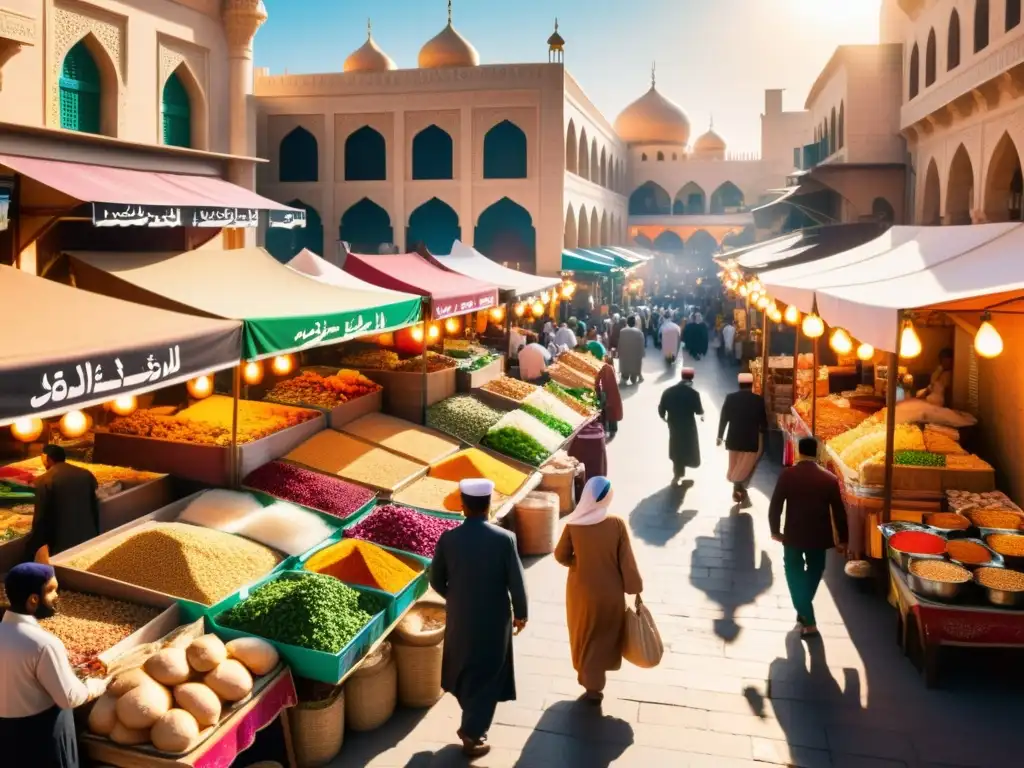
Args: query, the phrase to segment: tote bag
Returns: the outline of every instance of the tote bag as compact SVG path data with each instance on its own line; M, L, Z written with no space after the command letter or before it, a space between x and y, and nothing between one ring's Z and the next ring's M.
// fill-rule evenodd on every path
M636 666L646 669L656 667L660 662L664 653L664 646L658 629L650 612L638 594L634 606L627 606L625 610L625 621L622 652L623 658Z

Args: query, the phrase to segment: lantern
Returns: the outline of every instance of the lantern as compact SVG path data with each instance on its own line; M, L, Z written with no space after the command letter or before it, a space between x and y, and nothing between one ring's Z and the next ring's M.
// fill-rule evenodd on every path
M66 413L61 419L59 425L60 430L63 435L68 438L76 438L85 434L88 430L90 426L90 420L82 411L74 410Z
M250 361L243 366L242 376L245 383L249 385L257 385L261 383L264 377L264 364L260 361Z
M273 358L271 365L272 372L276 375L283 376L291 373L295 366L294 360L291 355L281 355Z
M802 330L805 336L812 339L816 339L822 336L824 332L824 322L818 315L812 312L811 314L805 316L802 323Z
M974 341L975 352L983 358L990 359L997 357L1003 352L1004 346L1002 338L991 322L991 318L990 314L986 312L982 318L982 323L977 332Z
M765 310L769 304L769 297L765 294L761 294L757 300L756 305L759 310Z
M213 393L213 377L205 374L187 382L186 387L189 394L192 398L199 400L203 399L209 396Z
M901 332L900 341L900 357L906 359L912 359L918 357L922 351L922 344L918 335L911 321L912 320L906 319Z
M540 300L536 300L532 306L532 312L534 316L539 318L543 315L545 310L544 305Z
M109 407L111 411L120 416L127 416L134 412L137 408L137 400L135 396L131 395L124 395L118 397L110 403Z
M853 341L847 332L841 328L837 328L832 334L830 338L830 347L839 355L847 355L853 350Z
M772 322L777 324L782 322L783 317L782 313L774 302L769 305L767 312L769 318Z
M515 315L520 318L523 317L526 311L526 303L520 302L515 305L514 311Z
M786 323L790 325L795 326L800 322L800 313L795 305L788 305L783 315L783 317Z
M496 323L500 323L504 318L504 308L500 307L495 307L490 310L490 316L492 320Z
M427 330L427 336L429 341L432 342L436 341L440 335L440 329L439 325L435 323L431 323Z
M10 427L13 436L20 441L25 443L29 443L34 441L40 437L44 428L44 424L41 419L33 417L28 417L15 420Z
M456 318L452 317L445 320L445 329L448 334L453 335L458 333L460 329L460 321Z
M870 361L874 356L875 351L872 345L865 343L861 343L857 349L857 357L862 361Z

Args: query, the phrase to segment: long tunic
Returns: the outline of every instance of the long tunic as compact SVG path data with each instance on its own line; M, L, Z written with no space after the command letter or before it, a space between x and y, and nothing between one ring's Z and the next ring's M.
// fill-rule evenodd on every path
M688 322L683 330L684 344L691 355L698 355L702 356L707 354L709 343L707 326L702 322Z
M700 457L699 440L697 431L696 416L704 414L701 398L698 392L684 382L680 382L663 392L658 408L659 416L669 424L669 455L675 466L695 468L700 466Z
M622 421L624 414L623 402L613 366L606 362L600 370L596 383L605 419L612 422Z
M642 331L634 327L627 327L620 332L618 343L619 372L621 376L638 377L642 372L642 365L645 349L645 339Z
M99 535L99 504L96 494L98 485L95 478L89 471L60 461L35 481L35 509L32 528L26 550L26 560L32 560L40 547L47 545L51 557Z
M446 599L447 621L442 663L442 688L456 696L460 703L484 700L507 701L516 699L512 644L512 618L527 619L527 598L522 565L517 553L514 535L481 519L468 518L464 524L443 534L439 539L430 571L430 582L433 589Z
M611 516L593 526L566 525L554 553L556 561L569 568L566 591L567 620L573 665L583 686L591 690L600 690L603 686L605 672L620 669L622 660L621 645L625 613L625 595L642 593L643 583L637 567L625 523L621 518Z

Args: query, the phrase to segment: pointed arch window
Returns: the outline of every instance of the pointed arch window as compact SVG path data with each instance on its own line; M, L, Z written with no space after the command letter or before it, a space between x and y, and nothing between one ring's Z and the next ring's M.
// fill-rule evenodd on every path
M191 102L187 91L178 74L174 72L169 77L163 88L161 107L162 121L162 138L165 145L188 148L192 146L191 123Z
M84 41L80 41L65 55L59 81L59 107L61 128L79 132L97 134L101 133L101 110L102 90L100 72L96 62Z
M1009 31L1020 25L1022 16L1022 5L1021 0L1007 0L1006 4L1005 21L1005 30Z
M954 8L951 14L949 24L947 46L947 72L959 67L961 55L961 30L960 19L958 11Z
M920 67L919 56L919 49L916 42L911 52L909 70L909 86L908 91L910 100L915 99L919 92Z
M977 53L987 48L989 41L990 9L988 0L976 0L975 10L974 45L974 52Z
M935 32L933 28L929 33L926 50L925 79L925 87L931 86L935 82L937 74L937 45Z

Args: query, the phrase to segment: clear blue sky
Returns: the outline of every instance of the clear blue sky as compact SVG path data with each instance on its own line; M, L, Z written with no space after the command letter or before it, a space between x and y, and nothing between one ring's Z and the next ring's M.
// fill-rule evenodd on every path
M609 121L648 88L652 61L657 61L658 89L685 108L696 133L704 132L713 113L716 130L728 140L731 151L759 150L759 121L765 88L786 88L786 109L801 109L808 89L837 45L877 42L880 0L454 0L454 24L477 48L484 64L547 61L546 42L557 14L566 46L566 66ZM446 25L447 0L264 0L270 19L256 37L256 65L269 67L272 73L340 72L345 56L365 41L366 19L372 17L375 40L403 68L415 67L419 47Z

